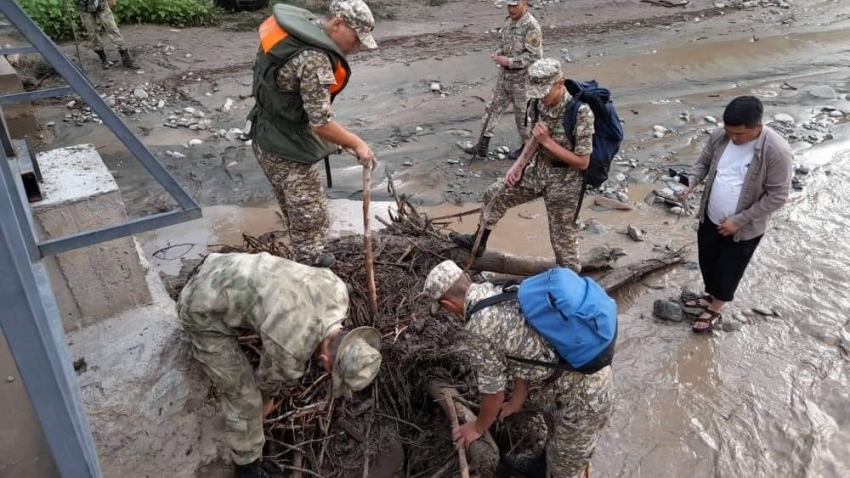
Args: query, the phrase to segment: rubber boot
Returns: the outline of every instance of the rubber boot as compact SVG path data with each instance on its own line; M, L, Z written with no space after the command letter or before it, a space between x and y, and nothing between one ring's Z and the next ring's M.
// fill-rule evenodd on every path
M235 478L278 478L280 475L273 475L264 470L260 459L246 465L235 465Z
M125 50L119 50L121 57L123 65L127 68L133 70L139 70L140 67L136 65L128 50L124 49Z
M547 467L545 453L537 456L520 455L520 456L507 455L502 458L503 463L509 467L515 473L523 476L527 478L541 478L546 477Z
M482 136L478 144L470 148L464 148L464 153L474 156L485 158L487 157L489 150L490 137Z
M516 160L520 157L525 146L525 143L521 143L523 144L516 150L512 152L508 155L508 159L512 160Z
M314 263L314 267L324 268L328 268L332 267L335 263L335 256L330 253L320 253L317 257Z
M467 250L471 251L473 246L474 246L478 231L473 234L465 234L451 233L449 237L456 245ZM492 230L488 229L484 229L478 249L476 252L476 257L480 257L486 249L487 242Z
M111 65L110 64L108 60L105 52L102 48L98 50L94 50L97 55L101 61L102 69L105 70L109 69Z

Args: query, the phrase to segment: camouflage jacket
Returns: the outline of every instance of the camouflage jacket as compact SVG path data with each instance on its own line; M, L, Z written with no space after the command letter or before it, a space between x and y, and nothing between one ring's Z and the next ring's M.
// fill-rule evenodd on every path
M276 75L277 86L283 91L292 92L299 90L311 127L320 127L330 122L333 117L331 109L331 96L330 88L336 82L331 61L327 54L316 49L303 51L288 61L284 66L280 67Z
M542 59L542 33L538 22L531 13L527 13L517 21L513 21L509 16L501 29L501 39L499 51L509 59L508 71L515 70L524 70L537 60Z
M255 254L214 254L208 256L198 272L182 290L178 303L178 313L185 328L194 333L219 333L225 335L234 335L240 331L253 331L260 335L263 346L263 354L258 371L258 382L264 396L272 395L283 382L297 380L303 376L311 356L325 337L340 327L347 314L349 302L347 289L343 281L327 269L310 267L265 253Z
M554 363L558 362L558 354L550 344L528 325L519 308L517 301L508 301L485 308L472 315L465 326L461 349L477 372L479 392L485 394L493 394L505 390L507 379L516 377L539 383L551 375L553 369L527 365L508 359L506 355ZM472 284L465 297L465 311L470 310L478 301L501 293L503 288L490 283Z
M563 98L555 105L547 108L541 101L537 103L537 121L541 121L548 126L550 135L555 142L578 155L590 155L594 149L592 141L595 130L594 124L595 118L593 113L588 105L582 104L579 108L575 127L572 135L576 141L576 145L572 144L571 135L567 134L563 126L563 120L567 104L572 97L565 89ZM541 156L545 159L552 162L561 162L556 156L545 148L541 148Z

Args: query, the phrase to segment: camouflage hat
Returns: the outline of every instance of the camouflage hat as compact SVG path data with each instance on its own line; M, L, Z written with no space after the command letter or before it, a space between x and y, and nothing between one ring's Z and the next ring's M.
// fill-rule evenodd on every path
M427 277L425 282L423 291L421 295L426 296L433 300L439 300L455 283L463 274L461 268L454 262L450 260L446 260L434 267Z
M521 4L521 0L507 0L506 2L506 6L516 6L520 4Z
M537 99L542 98L548 94L552 86L562 79L562 73L560 61L550 58L545 58L535 62L528 68L529 82L527 90L527 97L530 99Z
M340 344L332 371L333 393L335 397L341 397L349 391L359 391L367 387L377 377L382 361L382 357L380 352L381 342L381 334L373 327L359 327L347 333Z
M368 6L363 0L334 0L329 8L332 15L345 21L355 31L363 46L369 49L376 49L377 45L371 33L375 25L375 21L373 15Z

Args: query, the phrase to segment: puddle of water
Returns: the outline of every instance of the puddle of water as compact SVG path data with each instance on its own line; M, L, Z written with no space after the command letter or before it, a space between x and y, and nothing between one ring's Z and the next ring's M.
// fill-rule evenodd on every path
M177 275L180 270L182 259L195 259L205 254L207 246L218 245L239 245L243 243L242 233L256 237L276 231L285 231L286 227L278 206L256 207L224 206L210 206L203 209L203 217L197 220L172 226L142 234L137 236L149 261L161 271L170 275ZM331 217L330 235L363 234L363 202L344 199L329 200L329 209ZM395 203L381 202L372 202L371 207L371 230L376 231L384 227L373 217L378 216L388 220L388 208ZM288 236L282 240L288 243Z

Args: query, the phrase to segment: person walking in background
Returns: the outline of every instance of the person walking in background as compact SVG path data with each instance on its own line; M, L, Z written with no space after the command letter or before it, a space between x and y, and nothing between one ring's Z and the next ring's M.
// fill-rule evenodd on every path
M528 80L527 69L532 63L542 58L542 34L538 21L528 11L527 0L510 0L506 2L509 15L501 30L500 46L492 56L493 61L500 67L496 86L491 99L486 108L483 119L482 131L478 144L463 150L467 154L480 157L487 157L491 139L494 134L494 129L508 105L513 105L517 130L523 144L509 155L509 159L517 159L530 136L530 132L526 117L526 91Z
M722 320L721 310L727 302L731 302L741 279L765 231L771 215L786 203L790 193L793 154L789 145L777 132L763 124L763 105L757 97L743 96L734 99L726 108L724 114L724 127L713 132L698 159L688 174L689 186L679 197L683 201L702 180L707 180L698 215L700 223L698 231L698 254L706 295L683 303L688 308L702 310L693 327L693 332L708 332Z
M118 0L75 0L80 15L81 21L91 41L93 49L98 56L104 70L110 68L111 64L108 60L105 52L103 39L98 29L98 20L106 32L111 42L119 51L123 65L127 68L134 70L140 69L135 63L125 46L123 37L118 27L110 6L117 6Z

